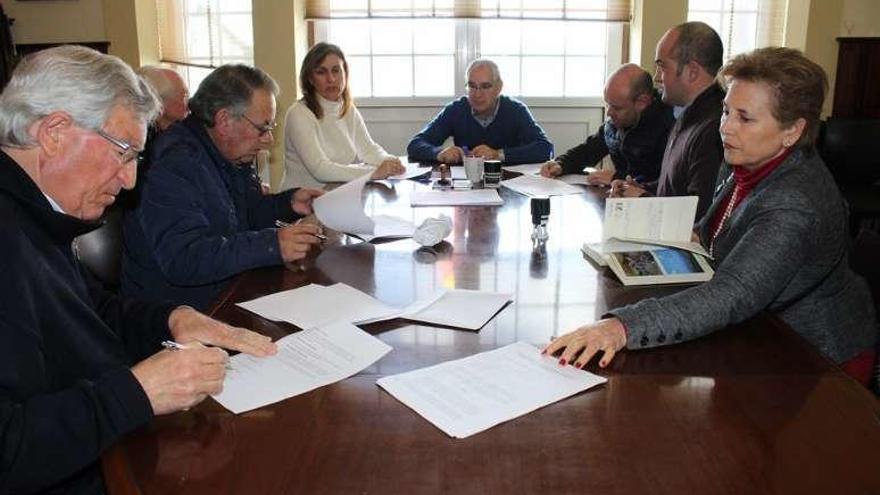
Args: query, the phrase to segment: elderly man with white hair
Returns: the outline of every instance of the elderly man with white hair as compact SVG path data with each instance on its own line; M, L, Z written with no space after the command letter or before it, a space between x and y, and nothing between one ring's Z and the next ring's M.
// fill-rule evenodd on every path
M188 308L122 299L101 289L77 263L71 240L90 230L122 189L133 188L147 126L161 108L153 90L119 59L81 47L66 46L37 52L21 61L0 98L0 265L5 277L0 298L0 493L104 493L97 461L102 452L126 433L146 424L154 416L186 409L221 390L228 356L220 347L261 355L276 352L270 340L250 331L230 327ZM185 347L175 352L163 350L163 341L172 339Z
M535 121L525 104L501 94L503 83L497 65L489 59L476 59L467 68L467 95L450 103L420 132L410 141L407 150L410 159L422 161L437 161L445 163L458 163L467 155L499 160L509 163L526 163L543 162L551 158L553 147L539 125ZM443 148L443 144L449 136L453 136L453 145Z
M189 92L181 76L173 69L151 65L140 67L136 72L150 83L162 102L162 112L155 121L155 126L158 131L164 131L174 123L183 120L189 113L188 103Z

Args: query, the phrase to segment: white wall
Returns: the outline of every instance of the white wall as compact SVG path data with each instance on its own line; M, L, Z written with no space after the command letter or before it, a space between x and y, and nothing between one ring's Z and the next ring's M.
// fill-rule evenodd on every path
M406 146L413 135L422 129L426 123L432 119L441 107L387 107L358 105L359 110L363 116L372 137L390 153L400 155L405 154ZM553 144L557 155L584 141L587 135L595 131L602 122L603 112L602 107L530 107L534 116L544 129Z

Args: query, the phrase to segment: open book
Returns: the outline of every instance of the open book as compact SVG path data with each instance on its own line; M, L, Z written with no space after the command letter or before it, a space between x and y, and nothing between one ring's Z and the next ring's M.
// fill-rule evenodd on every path
M598 243L585 243L581 250L597 265L609 267L625 285L643 285L699 282L709 280L714 273L708 261L709 256L700 244L691 241L691 234L695 216L698 198L694 196L684 197L641 198L611 198L607 200L604 220L603 241Z

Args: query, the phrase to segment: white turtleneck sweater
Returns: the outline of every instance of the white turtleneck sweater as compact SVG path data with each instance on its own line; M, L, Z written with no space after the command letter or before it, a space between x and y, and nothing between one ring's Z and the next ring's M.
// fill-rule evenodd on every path
M318 96L324 114L323 118L318 119L301 99L288 109L285 120L285 176L281 186L282 190L294 187L319 187L328 182L345 182L371 172L385 160L393 157L371 139L360 112L353 105L344 117L338 117L343 103L330 101Z

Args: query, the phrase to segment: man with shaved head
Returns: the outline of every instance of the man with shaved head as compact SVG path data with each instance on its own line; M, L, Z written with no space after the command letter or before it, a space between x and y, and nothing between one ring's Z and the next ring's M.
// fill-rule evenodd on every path
M609 154L616 169L593 171L587 177L588 183L595 185L607 185L615 178L622 179L629 176L641 182L653 181L658 178L668 133L674 122L672 108L662 103L659 94L654 90L651 75L636 64L625 64L614 72L605 83L604 98L606 105L607 119L593 135L589 136L585 142L569 150L555 160L548 161L542 166L541 174L550 178L561 174L582 173L585 167L594 165Z

